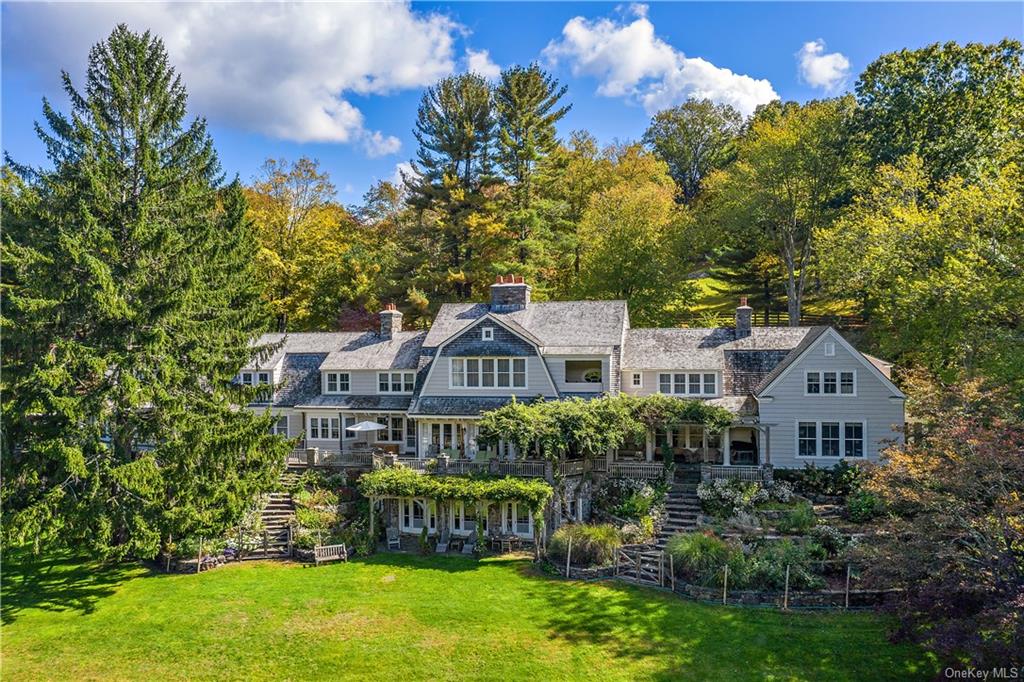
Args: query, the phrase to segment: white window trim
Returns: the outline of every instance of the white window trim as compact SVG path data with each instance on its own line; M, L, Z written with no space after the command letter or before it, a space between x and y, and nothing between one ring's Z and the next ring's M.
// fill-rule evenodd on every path
M422 504L424 509L423 527L427 528L429 536L436 534L436 528L437 514L432 512L432 507L431 500L424 498L400 498L399 521L400 528L402 532L418 534L422 532L422 528L417 528L412 525L412 515L413 505L418 502ZM406 505L409 505L409 519L410 523L407 527L405 523L405 517ZM434 528L430 527L433 522Z
M401 395L409 395L415 392L415 371L397 370L399 371L380 371L376 372L375 379L377 386L376 394ZM401 381L403 389L400 391L394 391L390 390L391 384L391 374L396 373L401 374ZM386 374L388 377L388 390L381 390L380 381L380 376ZM411 377L412 388L405 391L406 379Z
M655 370L655 377L657 392L663 395L703 398L713 398L722 396L722 375L720 371L708 369L709 370ZM701 390L697 393L689 392L689 378L691 374L699 374ZM713 374L715 378L715 391L710 393L704 392L704 374ZM673 393L661 393L661 377L664 373L670 375L670 381ZM685 388L685 392L675 392L676 385L675 378L677 374L684 375L683 387Z
M448 389L479 391L504 391L527 390L529 385L529 366L528 357L520 356L449 356L448 361ZM475 386L465 385L467 376L466 363L469 359L479 361L490 360L494 360L494 384L490 386L479 385ZM509 386L498 386L498 360L509 360ZM457 360L463 361L463 386L458 386L453 383L453 362ZM513 384L515 375L514 366L515 360L523 360L523 373L524 383L521 387ZM482 376L483 372L481 368L478 375Z
M858 461L867 461L870 457L867 420L862 418L858 419L803 419L797 418L794 423L794 458L806 461L820 461L837 462L841 460ZM839 423L839 456L822 456L822 423ZM846 424L858 423L862 425L863 440L863 454L859 457L846 457ZM816 434L815 455L811 456L805 455L800 455L799 445L800 441L799 432L800 423L812 423L816 425Z
M630 387L634 388L643 388L643 371L639 372L632 372ZM639 382L635 381L639 377Z
M336 441L340 440L342 433L343 421L337 416L332 416L308 415L305 426L308 439L320 441ZM314 420L327 420L327 434L325 438L320 428L320 422L317 423L317 430L318 434L315 438L312 434L313 431L312 426ZM336 437L331 436L331 420L338 422L339 435Z
M494 341L494 327L481 327L481 337L483 341Z
M286 438L290 438L290 418L286 415L275 415L275 420L272 426L272 435L281 435ZM278 425L283 418L285 425L284 434L279 433L278 429Z
M825 357L835 357L835 342L831 341L827 341L823 343L823 349Z
M562 359L564 382L566 386L575 387L588 387L595 388L603 387L606 382L606 378L604 370L604 357L570 357ZM568 381L566 364L569 362L598 362L601 373L601 382L574 382Z
M856 398L858 394L858 378L857 369L810 369L804 370L803 379L803 393L804 397L820 397L833 398L837 397L848 398ZM824 393L824 373L828 372L836 374L836 393ZM842 373L853 373L853 393L842 393ZM818 374L819 393L808 393L808 379L810 374Z
M528 523L528 530L526 534L519 533L515 528L519 502L513 501L503 501L501 504L501 527L503 534L507 528L516 536L529 539L533 538L534 532L533 513L527 513ZM508 523L511 517L512 523Z
M322 393L325 395L334 395L351 394L352 376L350 372L338 371L325 371L322 375ZM328 390L328 375L336 375L338 385L341 385L340 377L345 374L348 378L349 389L332 391Z

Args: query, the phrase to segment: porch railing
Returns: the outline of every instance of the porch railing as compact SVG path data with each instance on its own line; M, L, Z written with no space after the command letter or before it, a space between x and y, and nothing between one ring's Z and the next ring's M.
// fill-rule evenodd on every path
M664 470L664 464L661 462L611 462L609 466L609 474L625 478L646 479L656 479L662 477Z
M533 477L545 477L546 461L515 460L513 461L499 461L497 467L499 474L512 476Z
M489 463L471 460L466 460L456 459L454 460L449 460L443 473L455 475L467 475L477 473L488 473Z
M559 470L561 475L566 476L581 475L588 469L588 460L582 459L576 460L564 460L559 463Z
M764 469L760 466L737 465L731 466L706 464L701 465L701 474L702 480L728 479L738 479L744 481L757 482L761 482L765 480Z
M398 457L396 460L397 463L414 470L421 472L426 472L426 460L413 457L412 458L406 457Z

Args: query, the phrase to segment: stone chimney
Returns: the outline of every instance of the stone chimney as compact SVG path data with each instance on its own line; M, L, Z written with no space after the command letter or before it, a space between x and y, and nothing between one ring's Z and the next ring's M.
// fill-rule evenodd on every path
M735 312L735 335L737 339L744 338L750 336L751 332L753 309L748 305L746 296L740 297L740 302Z
M387 339L391 339L394 333L402 331L402 319L403 315L393 303L388 303L385 307L379 314L380 322L380 336Z
M524 280L522 276L516 275L499 276L491 287L491 300L490 309L494 312L510 312L524 309L529 305L531 288Z

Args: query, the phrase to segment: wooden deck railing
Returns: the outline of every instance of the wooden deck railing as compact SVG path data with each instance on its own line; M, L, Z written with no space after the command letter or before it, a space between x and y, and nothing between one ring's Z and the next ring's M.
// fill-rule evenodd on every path
M657 479L663 475L664 467L663 462L611 462L609 466L609 474L625 478L646 479Z
M484 462L472 460L456 459L448 462L446 467L444 473L454 475L466 475L478 473L487 473L489 466L488 462Z
M705 464L701 466L702 474L702 479L709 478L712 480L719 479L738 479L743 481L760 482L764 481L764 473L762 467L758 466L735 465L735 466Z
M579 459L575 460L564 460L559 463L559 470L562 476L582 475L588 468L589 461L584 459Z
M545 468L546 462L538 460L517 460L513 461L499 461L497 466L499 474L512 476L533 477L545 477Z

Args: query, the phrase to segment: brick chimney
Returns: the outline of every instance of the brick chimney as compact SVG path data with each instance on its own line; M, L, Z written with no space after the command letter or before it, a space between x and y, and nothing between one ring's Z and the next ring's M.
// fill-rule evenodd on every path
M735 335L737 339L744 338L750 336L751 332L753 309L748 305L746 295L740 298L739 306L735 310Z
M524 278L518 275L499 275L491 286L491 298L490 309L494 312L510 312L525 309L529 304L531 287L525 283Z
M403 315L393 303L388 303L383 310L379 313L380 323L380 336L387 339L391 339L394 333L402 331L402 321Z

